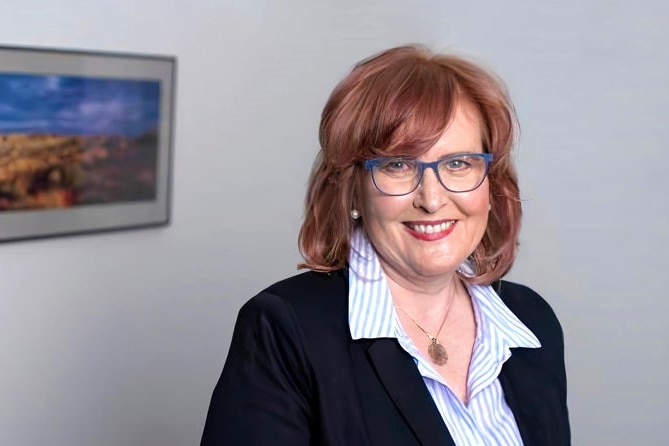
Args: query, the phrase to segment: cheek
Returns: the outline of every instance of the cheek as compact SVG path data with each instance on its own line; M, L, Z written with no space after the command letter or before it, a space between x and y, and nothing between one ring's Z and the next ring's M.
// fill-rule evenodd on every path
M476 190L461 197L456 203L460 211L465 218L465 224L463 228L465 231L465 236L472 245L472 248L479 244L483 237L487 228L488 222L489 211L488 207L490 202L489 197L489 189L486 184L481 186Z
M367 196L363 206L362 212L363 216L367 220L363 220L367 225L382 224L389 222L400 221L404 219L403 216L406 216L407 209L412 208L412 202L410 197L401 196L403 197L378 196Z
M359 196L360 197L361 209L363 220L368 226L380 223L385 220L389 220L400 213L404 205L402 204L406 197L394 197L382 195L375 188L370 179L362 184L361 188L362 192Z
M471 215L481 216L487 219L488 209L490 201L489 183L486 181L481 186L474 191L472 191L465 201L466 211Z
M393 204L386 201L376 199L378 200L371 200L366 202L362 212L363 218L363 222L367 227L380 226L386 222L393 219L397 214L395 207Z

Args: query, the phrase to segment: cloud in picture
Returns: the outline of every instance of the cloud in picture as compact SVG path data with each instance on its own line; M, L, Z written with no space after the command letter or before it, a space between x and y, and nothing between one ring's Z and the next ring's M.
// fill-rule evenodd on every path
M119 135L134 137L156 129L159 121L160 95L160 81L151 80L117 79L73 76L65 76L0 73L0 132L7 133L93 135Z

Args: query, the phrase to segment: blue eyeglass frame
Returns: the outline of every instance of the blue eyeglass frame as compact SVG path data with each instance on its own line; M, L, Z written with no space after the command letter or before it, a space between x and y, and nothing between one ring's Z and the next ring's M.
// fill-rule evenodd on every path
M407 159L400 157L385 157L366 160L364 164L365 169L369 171L376 189L382 194L390 196L402 196L407 195L415 191L421 183L425 169L432 169L440 184L447 190L453 193L462 193L469 192L478 188L483 182L488 175L490 164L493 160L493 153L459 153L450 155L432 162L425 162L413 159L411 161L417 164L418 169L418 179L413 189L405 193L399 194L390 194L383 191L378 187L374 178L373 169L378 167L386 161L394 159ZM438 170L439 164L450 159L461 157L463 156L483 158L485 162L485 172L479 183L470 189L462 191L454 191L448 188L442 180Z

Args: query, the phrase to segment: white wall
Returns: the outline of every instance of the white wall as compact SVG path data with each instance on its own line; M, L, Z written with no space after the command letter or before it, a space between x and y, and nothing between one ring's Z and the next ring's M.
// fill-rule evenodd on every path
M661 279L669 237L669 203L664 175L669 165L663 149L669 137L665 104L669 103L668 2L645 0L632 3L567 0L548 7L529 0L509 2L402 1L212 0L195 2L134 0L4 0L0 5L0 43L169 54L179 57L175 152L173 224L166 228L5 244L0 246L0 445L185 445L198 443L210 395L221 368L237 310L246 299L271 282L293 273L298 257L296 246L304 187L317 146L317 118L329 91L357 60L383 48L407 42L425 42L439 49L452 48L486 62L507 80L520 115L523 133L518 157L526 209L521 254L511 277L537 288L553 305L565 326L574 443L586 445L663 445L669 399L663 389L668 367L668 305Z

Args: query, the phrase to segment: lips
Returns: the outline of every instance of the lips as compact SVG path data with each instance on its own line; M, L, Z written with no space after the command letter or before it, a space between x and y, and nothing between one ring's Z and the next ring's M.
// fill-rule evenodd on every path
M410 234L419 239L429 241L438 240L445 237L451 233L457 222L456 220L444 220L440 222L406 222L404 224Z
M455 224L455 220L450 220L435 224L421 224L405 223L409 228L417 232L430 234L445 231L450 228Z

